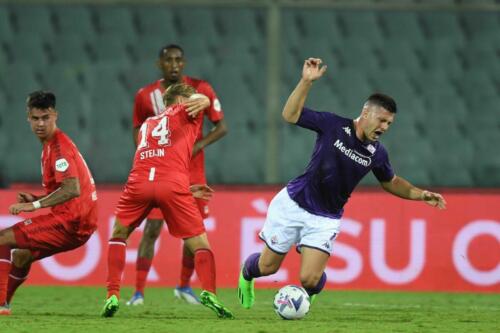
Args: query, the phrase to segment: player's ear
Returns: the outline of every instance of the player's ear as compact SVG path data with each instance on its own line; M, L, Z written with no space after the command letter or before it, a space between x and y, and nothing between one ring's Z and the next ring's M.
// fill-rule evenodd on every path
M367 119L368 117L369 112L369 108L365 105L362 110L361 115L361 116L363 119Z

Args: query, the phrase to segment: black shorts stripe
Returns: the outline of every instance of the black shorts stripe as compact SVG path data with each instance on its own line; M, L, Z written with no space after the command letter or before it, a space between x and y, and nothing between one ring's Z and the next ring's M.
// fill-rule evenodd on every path
M297 252L300 253L301 253L300 250L301 247L305 247L313 249L318 250L325 253L329 256L332 255L329 252L323 249L316 247L302 244L298 244L296 248Z
M259 235L259 237L266 245L271 251L276 253L277 254L281 255L285 255L288 253L286 252L281 252L276 250L272 248L264 238Z

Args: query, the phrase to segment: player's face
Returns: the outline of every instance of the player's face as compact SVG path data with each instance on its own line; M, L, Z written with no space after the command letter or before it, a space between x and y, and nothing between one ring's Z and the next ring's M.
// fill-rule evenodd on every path
M158 65L161 70L163 74L164 79L170 83L175 83L179 82L182 77L182 73L184 68L185 62L182 52L177 49L173 48L166 50L158 61Z
M32 130L39 139L43 141L51 137L56 129L57 112L52 108L43 109L35 108L31 108L28 112L28 120L30 123Z
M362 115L364 120L363 132L366 139L371 141L375 141L379 140L380 136L387 131L394 120L394 114L381 107L375 106L371 106L365 109L364 108Z

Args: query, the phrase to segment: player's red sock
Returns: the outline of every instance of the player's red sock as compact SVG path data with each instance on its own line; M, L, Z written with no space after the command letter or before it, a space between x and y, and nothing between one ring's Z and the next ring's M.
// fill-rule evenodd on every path
M11 249L9 246L1 245L0 248L0 305L4 305L6 303L7 293L7 287L9 274L11 267Z
M179 287L183 288L184 287L188 287L190 284L190 280L194 271L195 265L195 260L193 256L183 253L180 280Z
M195 252L194 259L195 267L198 277L201 283L202 289L216 294L216 277L215 262L213 254L210 249L201 249L196 251Z
M30 264L26 267L21 268L17 267L13 264L12 265L10 272L8 281L7 294L7 303L10 303L13 296L18 287L25 282L28 276L31 266Z
M121 238L113 238L109 240L108 247L108 260L107 293L108 298L113 295L116 295L119 299L120 286L122 274L125 266L126 244L126 240Z
M152 263L152 259L143 257L138 257L136 263L136 292L141 292L144 296L144 290L146 282L147 277Z

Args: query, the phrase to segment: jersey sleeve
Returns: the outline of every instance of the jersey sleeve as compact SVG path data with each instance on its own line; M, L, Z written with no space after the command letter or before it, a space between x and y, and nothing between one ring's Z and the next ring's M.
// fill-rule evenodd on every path
M216 94L211 85L204 81L198 88L198 92L203 94L207 96L210 100L210 107L205 110L204 113L208 118L211 122L216 122L224 118L223 110L222 109L221 104Z
M334 125L336 121L336 117L338 117L333 114L328 112L320 112L304 107L298 120L296 124L298 126L309 129L315 131L319 133L323 132L325 129Z
M56 183L61 183L64 179L71 178L78 178L78 169L76 160L75 151L71 149L68 145L61 143L58 149L53 150L53 154L51 160L51 166L54 170L54 177Z
M145 107L144 94L141 93L142 89L137 92L134 100L133 115L133 128L139 128L141 125L148 117L146 113Z
M381 145L379 147L379 154L381 154L380 164L379 162L372 170L373 173L379 182L386 182L391 181L395 174L389 160L388 154L385 148Z

